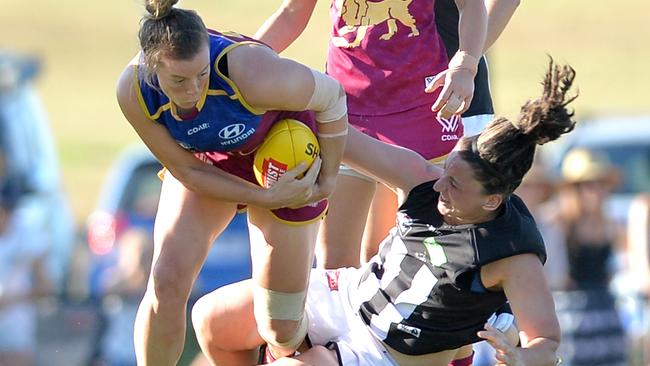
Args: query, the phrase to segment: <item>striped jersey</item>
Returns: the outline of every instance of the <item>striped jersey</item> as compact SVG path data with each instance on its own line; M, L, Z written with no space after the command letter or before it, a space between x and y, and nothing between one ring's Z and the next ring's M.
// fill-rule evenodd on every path
M396 226L382 245L380 251L365 268L357 287L355 304L359 306L359 313L373 334L391 347L404 354L419 355L452 349L479 341L476 332L482 329L489 316L506 302L504 291L490 291L483 286L480 279L481 266L506 257L526 253L535 253L543 263L546 257L543 241L532 217L522 201L515 194L506 200L498 217L490 221L477 224L451 225L445 224L437 209L438 193L433 190L434 180L415 187L399 210Z
M234 82L227 76L227 53L236 47L247 44L261 44L257 41L234 33L220 33L210 30L209 39L211 68L208 82L197 104L197 114L185 119L179 117L175 106L158 86L156 78L151 86L141 78L142 71L139 65L133 66L139 69L134 73L136 93L142 109L147 117L165 126L176 141L184 148L193 152L225 152L251 149L259 144L266 134L276 113L259 111L252 107L245 101Z

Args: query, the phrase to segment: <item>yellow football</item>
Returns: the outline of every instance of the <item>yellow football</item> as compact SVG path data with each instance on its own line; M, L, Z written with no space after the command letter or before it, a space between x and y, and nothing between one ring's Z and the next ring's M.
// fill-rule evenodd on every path
M254 165L254 173L257 180L260 185L266 188L271 186L285 173L296 166L302 161L305 161L309 167L320 151L320 147L316 137L309 127L297 120L293 119L284 119L275 123L269 131L263 142L255 152Z

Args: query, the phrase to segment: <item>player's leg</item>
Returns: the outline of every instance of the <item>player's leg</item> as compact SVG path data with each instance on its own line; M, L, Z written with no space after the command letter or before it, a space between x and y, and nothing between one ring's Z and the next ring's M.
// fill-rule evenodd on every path
M305 338L307 323L303 314L309 275L313 260L314 247L322 213L325 209L324 203L319 210L319 214L302 222L298 218L295 222L283 221L270 211L254 207L249 207L249 230L253 271L253 283L254 313L259 333L268 344L272 354L276 356L285 356L294 352Z
M323 222L319 231L316 254L318 267L330 269L360 266L360 248L369 208L375 191L376 185L375 181L354 171L342 165L337 181L336 187L329 199L328 213Z
M196 194L188 190L178 181L171 174L167 173L163 182L154 232L154 252L151 272L146 291L139 307L135 323L134 338L137 359L139 365L175 365L182 351L186 324L186 308L190 292L196 277L204 261L211 244L216 237L228 224L236 212L236 204L213 200Z
M257 348L265 342L258 333L253 311L253 305L252 280L246 280L222 287L200 298L192 309L192 320L199 344L204 354L211 363L222 366L235 365L250 365L255 364L257 357Z
M383 184L378 184L376 192L370 208L363 237L361 251L361 262L365 263L378 252L378 248L383 239L387 236L390 229L395 226L396 214L398 208L397 197L395 193Z

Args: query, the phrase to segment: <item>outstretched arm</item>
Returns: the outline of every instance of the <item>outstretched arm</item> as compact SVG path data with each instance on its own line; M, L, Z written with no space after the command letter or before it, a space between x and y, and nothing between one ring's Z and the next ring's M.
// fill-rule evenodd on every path
M500 260L484 267L481 273L484 282L489 289L495 281L503 289L513 310L522 339L522 348L514 347L505 340L504 334L489 326L477 334L487 340L496 350L497 365L524 366L538 366L555 365L557 360L556 351L559 345L560 337L560 330L552 297L544 276L542 265L537 256L532 254L522 254Z
M354 128L350 128L343 162L348 165L376 179L385 183L389 186L402 192L407 192L420 183L439 178L442 172L440 168L430 163L420 155L409 149L379 141L366 135Z
M289 45L293 43L304 30L307 25L315 7L317 0L284 0L282 4L263 24L254 35L255 38L269 45L275 51L279 53L285 50Z
M487 17L488 21L487 26L487 33L483 50L485 52L496 42L507 25L515 11L520 4L520 0L485 0L485 4L487 12Z

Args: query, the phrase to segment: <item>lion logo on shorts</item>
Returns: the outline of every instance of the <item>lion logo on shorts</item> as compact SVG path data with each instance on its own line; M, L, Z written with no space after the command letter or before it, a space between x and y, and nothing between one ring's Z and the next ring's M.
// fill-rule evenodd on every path
M390 40L397 31L397 21L410 28L409 37L415 37L419 35L419 31L415 24L415 20L409 12L408 7L412 0L385 0L381 1L361 0L337 0L341 13L341 17L347 25L338 30L339 37L332 37L332 43L336 46L342 48L353 48L358 47L365 36L368 28L372 26L387 22L388 32L380 36L379 39L384 40ZM354 41L350 42L341 36L356 31L356 36Z

